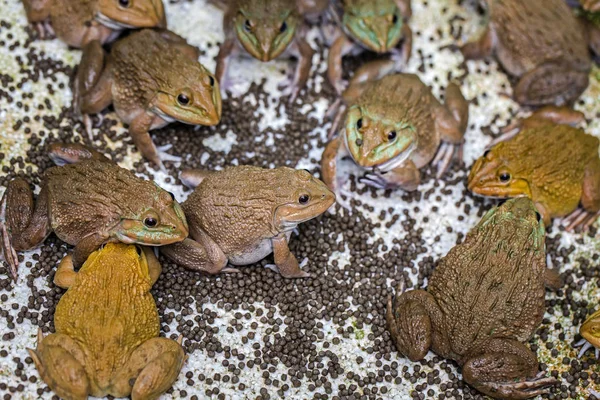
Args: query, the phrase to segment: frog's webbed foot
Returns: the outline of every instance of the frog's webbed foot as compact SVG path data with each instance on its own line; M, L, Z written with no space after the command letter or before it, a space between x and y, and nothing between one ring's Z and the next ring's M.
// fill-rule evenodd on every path
M583 339L573 345L575 347L581 347L581 350L580 348L577 358L581 359L584 354L591 348L594 348L594 354L596 359L600 359L600 349L598 348L597 348L588 341L585 339Z
M182 161L182 157L178 156L172 155L166 152L172 148L172 144L167 144L163 146L157 146L157 151L162 162L163 161L167 161L172 162L179 163Z
M582 208L578 208L570 214L564 218L562 223L567 231L572 231L579 227L584 231L588 229L600 216L600 211L596 212L589 212Z
M482 389L479 386L473 385L479 390L495 398L526 399L550 393L550 387L556 385L559 381L554 378L542 378L536 377L535 379L520 382L502 383L485 383L490 388Z
M31 23L32 26L37 33L39 39L44 40L51 39L56 37L56 35L49 19L45 20Z
M438 179L442 177L449 167L454 159L463 160L463 143L457 144L447 143L443 142L440 146L436 155L432 163L437 169L436 178Z

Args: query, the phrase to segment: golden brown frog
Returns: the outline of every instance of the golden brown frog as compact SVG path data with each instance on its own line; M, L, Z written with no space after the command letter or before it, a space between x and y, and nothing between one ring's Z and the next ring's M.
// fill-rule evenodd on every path
M329 51L328 60L328 80L340 95L344 89L342 65L342 60L345 55L361 53L366 50L381 54L392 53L396 70L399 63L407 63L410 59L412 48L412 32L408 24L412 13L410 0L333 0L331 9L338 26L338 31ZM371 68L373 73L377 73L380 63L370 63L363 68ZM401 43L401 50L397 49Z
M100 112L112 103L117 114L123 122L129 125L129 131L136 146L145 157L157 165L162 166L159 150L154 145L148 131L162 127L174 121L195 125L216 125L221 119L221 100L218 82L214 77L198 60L199 52L179 36L169 31L142 30L134 33L114 44L109 56L105 57L104 51L98 42L93 42L86 46L76 78L74 95L77 109L84 114L92 114ZM87 123L88 133L92 128Z
M539 111L526 121L522 130L516 136L489 149L472 167L468 180L468 189L479 195L503 198L525 196L531 198L542 215L546 224L550 224L551 218L565 216L572 212L567 221L569 231L579 225L585 227L591 225L600 213L600 159L598 154L599 140L579 129L559 123L564 121L575 122L574 113L567 109L558 109L550 107ZM583 209L577 209L580 204Z
M108 395L147 400L157 399L162 393L169 389L178 376L186 358L181 343L159 336L160 322L154 299L149 291L160 274L161 268L151 249L119 243L109 243L103 248L92 253L78 273L74 271L71 256L66 256L61 262L54 279L55 285L68 289L57 305L54 320L56 332L44 338L40 329L38 333L37 349L28 349L41 377L56 394L65 399L74 400L85 400L88 396L101 397Z
M282 167L274 169L265 169L249 166L238 166L215 172L193 170L183 171L181 178L185 184L196 189L182 205L190 225L190 237L181 243L163 247L162 252L177 263L191 269L214 274L223 271L228 262L234 265L254 264L273 252L275 264L282 276L289 278L299 278L310 276L301 270L297 260L288 248L288 242L292 231L301 223L321 215L335 202L335 195L320 181L306 171ZM226 271L236 271L230 268Z
M244 50L253 57L265 63L285 54L297 57L298 61L293 82L289 91L290 101L294 100L307 81L312 63L314 51L306 40L306 29L303 19L303 13L310 13L313 9L323 7L319 4L326 0L230 0L221 2L225 9L223 20L223 26L225 33L225 40L221 45L217 60L216 74L218 81L222 83L227 81L226 75L228 67L229 58Z
M33 194L28 184L23 178L16 178L9 183L0 203L0 239L3 256L7 260L13 277L17 277L18 258L16 252L33 248L43 242L51 232L67 243L74 246L74 262L77 267L81 266L88 256L103 243L116 241L154 246L159 246L183 240L188 234L188 228L183 211L172 195L152 182L138 177L130 171L113 164L97 153L86 149L92 158L76 164L53 167L44 172L39 193L34 209ZM51 158L63 162L68 160L70 152L78 150L77 146L56 144L51 147Z
M406 190L415 190L420 182L420 168L430 163L438 152L434 163L438 163L438 176L442 175L450 163L456 148L460 150L468 121L468 104L455 84L450 84L446 91L445 105L441 104L433 95L430 90L415 74L400 74L388 75L378 80L364 82L362 72L358 70L357 75L362 78L353 78L348 90L344 94L344 101L350 105L345 115L345 124L338 137L332 140L325 149L321 162L323 180L333 191L337 189L336 176L337 159L349 154L359 166L372 170L360 181L378 188L400 187Z
M555 379L539 377L537 356L524 345L530 338L541 322L545 311L545 284L555 289L560 287L560 279L555 271L546 268L545 229L541 217L528 198L511 199L487 213L476 227L471 230L463 243L455 247L442 259L430 278L427 290L413 290L398 294L393 305L391 295L388 301L387 318L392 338L399 352L413 361L422 360L430 349L440 356L454 360L462 367L463 379L479 391L494 398L513 399L524 399L547 393L546 387L559 382Z
M481 6L487 10L488 26L486 31L479 39L466 44L461 49L466 59L484 58L494 54L506 71L518 81L514 87L514 98L519 104L537 106L550 104L562 105L574 102L587 87L591 62L584 31L564 0L480 0Z
M596 359L600 358L600 309L588 317L579 329L579 334L584 338L579 342L574 345L577 346L582 346L577 357L581 358L588 349L594 348ZM588 393L594 396L596 399L600 399L600 392L592 389L588 389Z
M80 48L92 41L97 40L101 43L105 43L115 39L121 30L133 28L150 28L155 27L166 28L166 19L162 0L22 0L29 22L35 24L41 38L47 37L47 33L55 32L58 37L70 46Z

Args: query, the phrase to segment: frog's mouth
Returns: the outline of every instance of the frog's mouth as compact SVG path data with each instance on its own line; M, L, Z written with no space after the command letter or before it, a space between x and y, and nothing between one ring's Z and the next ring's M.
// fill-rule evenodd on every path
M406 149L396 156L389 160L379 165L374 167L375 168L383 172L388 172L396 168L407 160L412 153L416 147L416 143L414 140Z
M114 30L132 29L135 27L134 26L116 21L108 17L100 12L97 12L95 18L98 22L107 27Z

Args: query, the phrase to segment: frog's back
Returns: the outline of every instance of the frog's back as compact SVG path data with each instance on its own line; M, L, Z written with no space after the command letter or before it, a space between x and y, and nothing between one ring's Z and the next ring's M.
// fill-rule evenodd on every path
M564 61L572 68L585 71L590 69L590 58L586 40L579 24L564 0L492 0L492 24L497 37L496 52L500 61L510 74L518 77L547 61L555 60Z
M119 221L121 217L130 218L139 214L139 210L152 205L158 189L152 182L139 178L129 171L111 163L92 160L70 165L51 168L44 173L47 186L51 227L60 239L72 245L76 245L79 240L88 234L105 231Z
M136 267L133 259L120 250L107 255L106 248L93 254L78 273L76 280L61 299L56 309L55 318L56 331L69 336L80 344L86 355L86 368L89 376L95 377L95 385L101 390L105 390L109 387L112 376L129 358L132 351L146 341L159 335L159 318L154 300L150 292L150 283L134 272ZM121 248L127 248L127 251L136 251L134 246L115 244Z
M437 301L444 315L444 321L454 358L460 362L462 357L491 337L513 338L522 342L527 341L541 321L544 310L544 281L545 257L543 251L535 251L531 241L534 236L530 230L515 224L505 224L501 226L489 226L477 231L477 227L467 237L464 243L454 248L440 262L433 274L428 289Z

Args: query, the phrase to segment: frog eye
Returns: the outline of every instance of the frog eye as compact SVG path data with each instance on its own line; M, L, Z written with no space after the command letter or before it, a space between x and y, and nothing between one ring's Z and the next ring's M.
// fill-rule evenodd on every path
M393 25L397 24L398 20L398 16L395 14L394 13L392 20L392 24L395 24Z
M288 27L286 22L284 21L280 27L280 33L284 33L287 29Z
M511 180L511 175L509 173L505 172L504 172L499 175L499 177L500 181L505 183Z
M540 213L536 211L536 218L538 223L540 222L542 218Z
M310 198L310 196L306 194L304 194L299 197L298 202L303 205L307 204L309 202Z
M247 32L251 32L252 28L252 24L251 24L250 20L246 19L244 23L244 28Z
M188 96L182 93L177 96L177 101L180 105L185 106L189 104L190 102L190 100Z
M215 81L214 77L209 75L209 85L212 87L214 87Z
M148 226L146 227L152 228L156 227L158 223L158 220L152 217L146 217L144 220L144 225Z
M388 133L387 137L390 142L395 140L397 136L397 135L396 131L392 131Z
M359 118L356 124L357 129L361 130L359 129L361 129L363 125L363 121L361 117L360 120Z
M124 8L128 8L130 5L130 0L118 0L119 5Z

